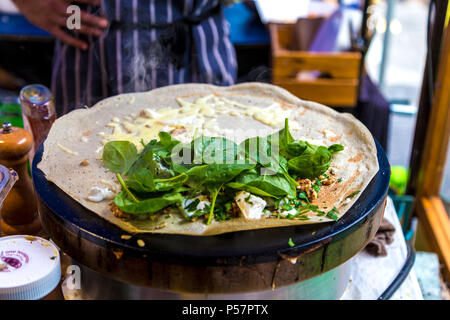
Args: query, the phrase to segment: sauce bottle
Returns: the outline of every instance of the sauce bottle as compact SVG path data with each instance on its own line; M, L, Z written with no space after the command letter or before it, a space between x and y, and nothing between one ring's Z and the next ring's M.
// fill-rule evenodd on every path
M32 133L34 140L34 144L30 152L30 158L32 158L37 148L47 135L53 123L56 119L56 114L53 97L47 87L39 84L33 84L23 87L20 93L20 99L24 124L24 128Z

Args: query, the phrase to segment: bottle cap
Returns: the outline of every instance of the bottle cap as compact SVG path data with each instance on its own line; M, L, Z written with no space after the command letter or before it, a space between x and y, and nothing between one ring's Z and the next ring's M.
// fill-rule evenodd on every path
M0 238L0 300L35 300L43 298L51 292L60 283L61 273L60 256L57 247L51 242L36 236L17 235Z
M48 102L51 98L51 94L48 88L43 85L37 84L32 84L24 87L20 92L20 97L21 101L24 101L33 105L42 105Z
M55 115L55 111L53 97L49 89L43 85L37 84L32 84L24 87L20 92L20 100L23 114L24 113L27 117L49 120Z

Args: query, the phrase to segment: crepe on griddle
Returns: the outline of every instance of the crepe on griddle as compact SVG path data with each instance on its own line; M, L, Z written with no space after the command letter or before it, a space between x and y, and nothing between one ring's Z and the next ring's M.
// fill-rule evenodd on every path
M111 210L110 201L93 202L87 199L89 190L93 187L107 187L116 192L120 191L115 174L105 168L101 159L102 146L109 140L117 140L121 137L135 137L134 142L138 147L142 138L148 142L153 137L139 136L132 130L147 117L152 118L153 112L163 109L170 114L176 113L175 121L161 121L162 125L169 123L174 133L178 123L182 123L183 109L199 100L211 101L211 109L206 101L201 105L208 109L201 121L214 124L209 135L223 136L232 131L237 131L241 134L235 138L237 144L261 131L272 133L279 131L285 122L271 120L288 113L292 136L296 139L306 139L312 143L318 142L326 146L338 143L344 145L344 150L334 155L331 165L341 183L322 187L319 198L312 203L325 208L335 208L340 218L356 201L378 170L377 152L374 141L367 128L350 114L337 112L323 105L299 99L285 90L273 85L257 83L250 83L226 87L201 84L187 84L164 87L147 92L123 94L105 99L89 109L79 109L57 119L53 125L45 142L42 159L38 166L45 174L47 179L53 182L66 193L85 207L127 232L134 233L144 232L195 235L212 235L235 231L333 221L326 217L308 213L308 220L270 219L266 218L251 220L239 217L206 225L203 220L189 221L175 211L169 215L162 215L156 219L139 218L126 220L115 216ZM195 135L188 123L182 131L188 141ZM260 111L251 113L247 110L260 110L267 108L267 117ZM159 133L150 127L141 132ZM221 112L226 109L234 112Z

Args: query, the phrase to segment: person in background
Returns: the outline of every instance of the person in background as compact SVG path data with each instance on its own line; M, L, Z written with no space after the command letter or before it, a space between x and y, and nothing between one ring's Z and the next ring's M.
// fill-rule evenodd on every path
M123 93L145 91L167 85L196 82L220 85L232 85L236 80L237 69L235 52L230 40L229 24L224 18L221 8L223 1L219 0L79 0L75 2L67 0L13 0L20 11L30 22L54 35L56 40L54 53L51 90L55 97L55 104L58 117L76 108L90 106L107 97ZM71 31L67 29L67 18L73 13L67 13L67 6L75 4L81 8L81 29Z

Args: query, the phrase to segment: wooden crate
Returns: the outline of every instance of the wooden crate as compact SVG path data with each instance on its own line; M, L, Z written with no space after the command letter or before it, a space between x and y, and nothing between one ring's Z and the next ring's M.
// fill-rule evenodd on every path
M314 53L305 51L294 51L289 49L291 45L293 28L293 24L269 24L271 39L272 61L273 74L272 75L272 82L277 85L281 86L300 98L305 100L309 100L335 107L352 107L356 106L358 93L359 73L361 57L361 52L318 53ZM320 78L309 80L300 80L296 78L299 71L320 71L328 76L325 78Z

